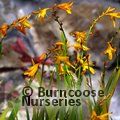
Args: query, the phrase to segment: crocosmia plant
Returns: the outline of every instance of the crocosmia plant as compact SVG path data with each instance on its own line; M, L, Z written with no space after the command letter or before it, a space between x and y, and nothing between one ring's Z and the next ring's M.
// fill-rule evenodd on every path
M117 27L117 23L120 18L120 11L113 7L108 7L95 18L91 22L88 30L80 31L77 30L69 33L69 38L64 28L64 22L62 21L62 17L60 13L64 13L67 17L72 15L73 8L75 8L74 2L68 2L59 4L55 4L52 6L46 8L42 8L35 10L28 14L22 17L15 20L10 24L5 23L0 26L0 60L2 60L4 56L5 52L4 53L5 48L9 50L5 45L5 41L8 36L8 32L15 30L24 36L27 36L29 30L31 30L34 23L30 20L33 18L42 25L48 20L56 23L59 30L59 40L53 40L54 42L45 52L40 54L41 55L34 56L29 53L29 50L24 41L18 38L16 42L11 44L11 48L14 52L19 54L19 61L21 65L21 69L24 80L24 85L22 85L22 88L11 93L14 97L6 100L7 104L3 110L0 115L0 120L22 120L19 116L21 112L24 117L24 120L112 120L112 115L115 115L110 109L110 104L119 81L120 77L119 48L113 44L114 36L106 42L106 48L98 54L105 56L102 62L101 76L95 80L99 82L96 86L94 83L95 79L93 79L97 72L96 67L95 61L91 61L93 57L90 51L91 49L88 44L88 42L92 42L92 36L94 36L96 30L95 29L96 24L105 18L111 21L112 27L115 28ZM113 61L114 57L116 60L116 64L114 68L109 76L107 76L107 66L110 61ZM74 42L69 41L70 36ZM19 69L14 67L10 69ZM1 82L0 86L2 86Z

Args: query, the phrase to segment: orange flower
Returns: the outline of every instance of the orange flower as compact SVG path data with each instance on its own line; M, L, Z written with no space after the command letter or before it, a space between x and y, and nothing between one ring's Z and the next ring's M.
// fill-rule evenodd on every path
M91 120L107 120L107 117L111 114L109 113L102 114L98 116L95 111L93 111L91 116Z
M109 60L112 60L113 56L113 55L116 51L116 48L113 48L110 42L106 43L108 44L108 46L106 50L103 52L108 55Z
M91 67L91 63L89 66L87 61L82 61L82 63L81 63L83 68L83 72L86 72L88 70L93 74L95 74L95 70Z
M62 49L64 45L64 43L60 41L59 41L54 44L56 45L53 45L53 47L49 49L48 50L52 53L56 53L59 54L57 53L63 50L64 49Z
M45 53L41 54L38 58L37 56L34 60L36 63L42 64L45 60L47 55L45 54L47 53Z
M7 24L3 24L0 28L0 37L4 37L6 34L9 27Z
M88 47L82 44L82 46L80 43L76 43L72 45L74 46L73 47L77 50L81 50L88 51L90 49Z
M15 27L17 30L24 34L26 34L26 31L24 26L19 25Z
M41 20L39 21L43 22L45 17L47 13L47 10L51 9L49 8L43 8L45 9L41 9L37 11L34 11L33 14L37 14L37 17Z
M111 17L113 24L114 28L116 25L116 21L115 23L116 19L116 18L120 19L120 12L116 12L115 10L117 9L111 7L107 7L109 8L104 12L105 14L106 15Z
M26 28L29 28L29 30L32 26L30 22L28 20L30 17L30 15L23 17L19 19L18 18L18 23Z
M65 56L56 56L56 63L59 64L64 63L68 65L69 66L73 67L74 69L74 66L70 63L69 58L70 57Z
M64 62L68 62L69 61L69 57L63 56L57 56L56 59L56 63Z
M73 3L74 2L69 2L67 3L63 3L56 6L56 8L66 11L69 15L70 14L72 13L71 10Z
M27 71L24 72L24 75L27 75L29 77L34 77L39 67L39 64L34 64L34 65L30 67Z
M12 26L16 28L16 29L24 34L26 34L26 28L30 29L32 26L30 22L28 20L30 17L30 15L23 17L17 20L12 23Z
M83 43L86 39L86 35L87 35L85 31L80 32L78 31L77 31L70 34L74 37L75 37L77 42Z
M80 62L80 63L82 67L83 73L84 73L88 70L89 71L93 74L95 74L95 71L93 67L92 68L93 65L90 61L89 63L90 59L89 61L90 57L89 55L88 58L83 59L85 58L80 58L79 54L78 56L77 54L77 61ZM86 55L86 57L87 57L87 56Z
M60 41L59 41L55 43L56 47L60 47L64 45L64 43Z
M61 75L66 73L65 72L65 71L62 64L59 64L58 68L59 72Z

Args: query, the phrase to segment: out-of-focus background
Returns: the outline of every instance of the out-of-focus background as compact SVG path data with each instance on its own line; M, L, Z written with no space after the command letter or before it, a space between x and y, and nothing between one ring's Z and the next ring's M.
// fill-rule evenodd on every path
M16 45L26 44L25 45L27 48L29 55L33 57L38 56L42 53L46 51L55 41L60 39L59 31L57 25L54 21L47 19L46 19L45 23L41 24L38 20L37 22L34 17L31 21L33 25L32 29L28 30L27 34L26 36L15 30L9 31L7 38L5 38L4 43L4 55L0 61L0 81L4 83L2 87L2 85L0 85L0 90L8 91L7 92L7 94L11 94L11 91L13 91L12 95L14 96L17 95L17 91L13 90L16 86L19 90L19 86L21 86L24 81L24 79L22 75L23 71L21 70L21 66L28 65L23 62L19 61L21 57L20 52L16 52ZM72 37L68 34L71 32L76 31L88 30L89 26L93 19L97 17L103 10L109 6L116 7L119 11L120 9L120 0L74 0L74 5L72 15L65 15L67 14L61 12L61 20L63 21L66 34L69 40L72 41ZM114 35L116 39L112 42L116 47L120 47L120 34L119 29L120 25L118 20L117 27L118 28L113 28L111 21L106 18L105 18L95 25L96 32L92 39L92 43L89 39L88 45L91 49L90 53L93 55L92 60L95 61L98 68L96 75L93 82L96 86L97 82L96 82L98 77L99 80L100 72L100 71L103 65L102 63L103 59L103 55L99 53L104 50L106 46L106 42L111 39L112 35ZM0 0L0 26L4 23L11 23L16 19L26 15L33 11L43 7L48 7L59 3L69 1L67 0ZM120 83L117 88L111 104L110 111L114 112L113 120L120 120L120 114L119 110L120 108L120 93L119 95L120 87ZM114 67L114 65L115 59L112 59L114 60L110 62L108 66L108 77ZM2 101L2 96L0 96L0 101ZM3 106L3 104L0 104L0 106L4 107ZM26 60L27 62L27 57Z

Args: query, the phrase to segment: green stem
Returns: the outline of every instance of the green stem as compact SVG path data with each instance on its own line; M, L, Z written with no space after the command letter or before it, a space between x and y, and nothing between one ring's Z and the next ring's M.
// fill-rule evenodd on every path
M0 58L2 55L2 42L0 42Z
M59 20L59 16L57 16L57 12L55 11L53 11L53 15L54 19L59 25L60 28L59 28L62 33L63 37L63 39L62 39L64 44L63 49L63 55L66 56L67 56L67 38L65 32L63 28L63 23ZM64 64L64 68L67 73L68 70L68 66ZM68 79L67 81L68 77L67 75L64 75L64 79L67 83ZM70 87L70 86L69 85L69 87Z
M89 29L86 39L86 42L89 38L90 34L92 31L97 22L104 16L105 16L105 13L103 13L95 19Z
M106 88L105 87L105 80L104 82L106 72L105 68L106 64L105 66L106 63L104 61L104 65L102 74L101 81L102 85L102 89Z
M55 65L56 69L57 81L57 87L59 90L59 84L60 86L61 79L59 74L58 65L57 64Z
M80 85L81 87L82 79L81 73L82 71L82 67L80 67L79 70L78 78L80 81ZM80 56L81 58L82 59L84 55L84 51L82 51Z
M46 60L48 60L50 53L49 53L47 54L46 55L46 59L43 61L42 66L41 74L38 75L39 79L39 83L41 87L42 85L44 72L44 68Z
M90 89L93 90L92 80L91 76L92 75L88 72L90 84ZM90 66L88 58L87 57L88 67L89 72L90 70ZM96 106L96 102L94 96L93 99L94 103Z
M119 64L119 51L117 51L116 54L117 64L116 69L118 70L120 65Z
M59 20L59 16L57 16L57 12L55 11L53 11L53 15L54 19L58 24L60 28L59 28L62 33L63 37L64 49L63 47L64 51L64 55L67 55L67 38L65 32L63 28L63 23Z

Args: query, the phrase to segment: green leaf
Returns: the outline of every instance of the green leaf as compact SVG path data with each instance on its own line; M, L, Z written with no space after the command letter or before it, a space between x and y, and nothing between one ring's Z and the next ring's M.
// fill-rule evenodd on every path
M117 87L118 81L120 78L120 67L118 70L114 70L111 76L112 77L110 77L105 89L105 95L108 95L110 93L112 95L113 95L116 87Z
M6 116L10 109L11 108L6 108L0 117L0 120L6 120Z
M83 120L83 111L82 104L79 108L79 109L78 113L80 118L78 119Z
M78 111L78 107L74 106L76 107L71 107L69 110L69 115L68 120L78 120L79 119L78 116L79 118Z
M120 67L117 71L116 68L111 75L107 84L105 88L105 94L106 96L110 94L111 95L104 103L101 108L102 108L102 112L105 113L109 112L108 111L109 106L110 102L111 99L117 86L118 82L120 78Z
M67 42L66 44L67 39L65 33L62 32L61 35L61 40L64 44L63 49L63 54L66 55L67 53Z
M59 108L60 107L56 107L48 106L47 108L46 106L46 110L48 115L49 120L56 120Z
M37 116L39 116L37 120L44 120L45 112L44 108L42 108L38 114L40 114Z
M0 43L0 58L2 54L2 43Z
M8 119L9 120L17 120L17 114L20 108L20 102L15 103L11 102L13 109L12 107L12 111Z
M31 120L30 119L29 111L26 105L26 114L27 120Z
M32 120L46 120L48 119L46 109L42 107L41 109L37 107L38 108L33 108L33 113ZM45 118L46 118L47 119L45 119Z
M66 112L66 108L67 107L63 106L59 109L59 120L65 120Z
M42 82L41 73L38 69L38 71L36 75L37 81L38 79L39 86L42 86Z

